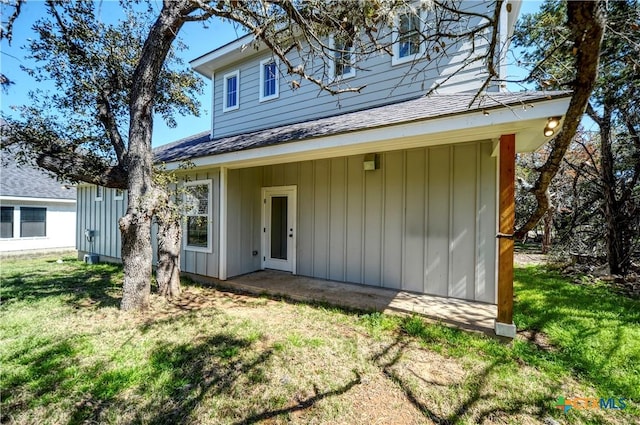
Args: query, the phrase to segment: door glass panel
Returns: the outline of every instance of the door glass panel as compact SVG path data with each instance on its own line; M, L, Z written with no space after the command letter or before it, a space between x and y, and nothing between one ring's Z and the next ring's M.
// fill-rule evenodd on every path
M275 196L271 198L271 258L286 260L287 258L287 216L288 200L287 196Z

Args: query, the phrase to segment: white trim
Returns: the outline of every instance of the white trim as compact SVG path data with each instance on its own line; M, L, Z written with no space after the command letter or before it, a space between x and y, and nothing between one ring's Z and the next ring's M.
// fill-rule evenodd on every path
M341 75L335 75L335 70L336 54L338 53L335 46L335 36L331 33L329 40L329 45L331 50L332 58L329 62L329 81L341 81L356 77L355 59L354 61L355 47L352 45L350 49L351 58L350 59L350 71Z
M279 83L280 85L279 76L279 62L276 58L270 57L260 61L260 73L259 98L259 102L263 102L279 98ZM265 65L269 64L271 63L275 63L275 93L271 95L264 96L265 70Z
M261 226L263 230L261 240L261 269L268 268L291 272L294 276L297 272L297 185L290 185L288 186L281 186L263 187L261 191ZM288 199L287 212L288 222L290 229L286 231L292 235L287 240L287 251L289 255L287 260L279 260L269 258L270 248L268 242L271 232L266 229L271 226L268 223L270 216L270 210L268 206L267 198L274 196L279 196L286 195Z
M124 192L126 192L122 189L118 189L116 188L115 187L114 192L113 200L118 201L122 201L124 198ZM120 195L118 195L118 191L122 191L120 193Z
M210 98L211 105L211 122L210 139L214 139L215 123L215 104L216 100L215 95L215 72L211 72L211 100Z
M104 187L97 185L95 185L95 194L94 201L103 201L104 193ZM98 196L98 191L100 188L100 196Z
M243 168L278 163L291 162L383 151L483 140L492 140L503 134L516 134L518 152L533 150L546 141L541 134L549 116L565 115L571 97L566 97L535 103L535 108L523 110L514 110L507 108L491 110L490 116L485 116L481 110L452 116L405 123L370 129L344 133L263 147L190 159L196 167L204 167L224 165L230 168ZM179 162L167 164L167 169L178 169Z
M228 73L223 76L223 87L222 108L223 112L227 112L232 111L239 109L240 99L240 73L239 69L235 70L235 71ZM227 80L234 77L236 78L236 105L229 107L227 105L227 94L228 96Z
M213 223L212 208L213 199L212 186L212 179L205 179L199 180L185 182L183 186L202 186L206 185L208 188L208 194L207 205L208 209L207 214L207 247L194 246L188 245L187 224L187 220L184 221L183 240L183 249L186 251L192 251L209 253L213 252L212 248L213 246L212 242L213 238L212 232L213 228L212 221ZM186 219L190 216L195 216L192 214L188 214L185 210L184 215Z
M398 13L394 19L394 24L392 34L392 59L391 57L392 66L403 64L409 62L414 61L424 54L425 46L422 40L422 34L425 30L424 25L423 14L418 9L417 11L412 8L408 8L405 10ZM419 48L417 53L408 55L400 58L400 36L399 32L400 16L409 14L413 16L417 16L420 22L420 27L417 31L421 34L420 37Z
M58 203L75 203L78 202L74 199L47 198L34 198L14 196L0 196L0 201L26 202L35 202Z
M206 54L189 62L190 67L205 77L209 74L214 71L213 66L218 69L232 63L243 56L243 53L251 54L253 49L247 49L248 45L255 41L255 36L252 34L248 34ZM263 43L259 43L257 47L262 48Z
M227 188L228 176L226 167L220 167L219 209L219 269L218 278L221 280L227 280L227 201L228 193Z

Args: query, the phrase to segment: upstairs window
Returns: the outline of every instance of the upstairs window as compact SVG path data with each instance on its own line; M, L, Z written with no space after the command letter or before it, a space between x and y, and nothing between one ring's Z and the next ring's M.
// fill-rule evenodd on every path
M20 237L42 237L46 236L46 208L20 207Z
M211 232L211 180L200 180L186 183L186 192L184 201L186 221L185 244L185 248L189 250L198 251L211 252Z
M412 11L408 11L398 16L395 34L395 42L393 46L393 56L392 60L393 64L403 63L414 59L422 52L421 33L421 21L419 13Z
M116 188L114 192L114 200L123 200L124 198L124 191L125 190Z
M103 187L99 186L96 186L95 201L102 201L103 199Z
M239 95L240 81L239 70L234 71L234 72L224 75L223 80L223 112L235 110L239 108Z
M337 37L332 39L333 46L332 47L334 51L333 53L334 57L333 62L333 70L332 75L334 79L341 79L350 78L355 76L355 69L353 65L354 48L353 41Z
M0 238L13 238L14 214L14 207L1 207L0 222Z
M261 89L259 98L260 102L278 98L279 94L278 73L278 69L276 59L266 59L260 62L260 85Z

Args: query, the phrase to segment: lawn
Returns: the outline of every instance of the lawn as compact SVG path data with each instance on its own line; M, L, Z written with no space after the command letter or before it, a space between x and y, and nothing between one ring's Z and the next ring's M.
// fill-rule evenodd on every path
M543 267L519 268L516 273L516 323L522 330L516 340L508 342L423 321L420 317L398 317L233 293L185 282L185 296L172 304L154 296L150 312L122 313L118 309L122 268L109 264L87 265L67 257L61 264L54 257L28 260L4 260L1 265L0 348L1 423L30 424L122 423L194 424L293 423L402 424L425 423L516 423L633 423L640 425L640 301L617 296L599 284L575 284ZM558 397L625 398L626 409L559 410L554 406Z

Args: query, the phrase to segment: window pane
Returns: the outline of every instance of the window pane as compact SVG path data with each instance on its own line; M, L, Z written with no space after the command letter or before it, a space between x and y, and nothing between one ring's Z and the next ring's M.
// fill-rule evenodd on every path
M405 14L400 17L399 28L399 56L404 57L417 54L419 53L420 39L419 29L420 27L420 18L414 14Z
M190 216L187 220L187 245L193 246L204 247L208 247L208 221L206 217Z
M0 238L13 238L13 223L14 207L1 207L1 213L0 234Z
M20 210L20 237L41 237L46 236L46 208L32 208L22 207Z
M264 97L271 96L276 94L276 65L274 61L263 66L264 80L263 95Z
M287 260L287 208L288 198L285 196L281 196L277 197L272 197L271 214L271 258Z
M335 71L334 76L340 76L351 73L351 51L353 47L352 42L345 42L338 39L335 43Z
M209 201L208 185L195 185L193 186L189 186L185 201L186 203L186 207L187 215L208 215L209 211L208 207Z
M226 106L231 107L236 106L237 102L237 78L238 77L234 76L227 79L227 98L226 102L227 102Z

